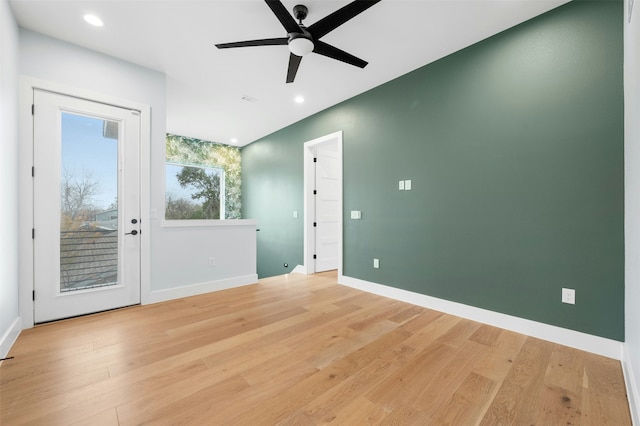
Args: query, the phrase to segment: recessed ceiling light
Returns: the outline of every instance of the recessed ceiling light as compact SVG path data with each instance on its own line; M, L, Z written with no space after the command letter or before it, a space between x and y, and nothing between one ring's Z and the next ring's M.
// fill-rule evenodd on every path
M294 99L295 102L300 104L304 102L304 98L301 96L296 96Z
M101 27L104 25L102 20L95 15L91 14L88 14L84 15L84 20L88 23L94 26Z
M233 144L237 144L238 143L238 139L236 138L231 138L230 142Z

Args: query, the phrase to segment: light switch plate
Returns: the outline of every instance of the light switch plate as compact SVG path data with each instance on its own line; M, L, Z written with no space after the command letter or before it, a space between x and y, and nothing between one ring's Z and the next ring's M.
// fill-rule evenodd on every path
M293 211L293 218L298 218L298 213L297 211Z
M374 258L373 261L373 267L377 269L377 268L381 267L379 265L379 259Z
M404 189L407 190L411 190L412 186L411 180L405 180L404 183Z
M351 219L361 219L361 211L351 211Z
M404 190L405 188L405 182L406 181L403 180L399 181L398 189L400 190Z

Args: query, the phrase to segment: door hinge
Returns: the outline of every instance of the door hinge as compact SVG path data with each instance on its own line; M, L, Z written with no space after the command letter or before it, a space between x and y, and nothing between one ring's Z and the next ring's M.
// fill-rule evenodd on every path
M317 257L317 256L315 253L313 256L313 259L316 259Z
M31 171L32 173L32 177L36 176L35 175L35 168L36 167L32 166Z
M313 190L313 195L317 195L317 190Z
M35 105L33 104L32 103L31 110L32 115L35 115Z
M317 162L317 158L314 158L313 161L315 164Z
M35 228L32 228L32 239L35 239Z
M35 301L35 290L33 290L32 293L32 300Z
M317 225L317 224L315 221L313 224L313 227L316 227Z

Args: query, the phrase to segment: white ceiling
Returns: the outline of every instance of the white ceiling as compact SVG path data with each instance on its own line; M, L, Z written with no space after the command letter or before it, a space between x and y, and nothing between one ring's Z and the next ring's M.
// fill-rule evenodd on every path
M285 84L289 52L286 46L268 46L218 50L213 44L219 43L286 36L286 32L263 0L9 0L19 24L23 27L165 73L167 77L167 132L229 144L234 137L242 146L322 110L563 4L569 0L383 0L321 39L370 63L362 69L312 53L303 58L294 83ZM308 26L350 2L346 0L282 0L288 11L301 2L310 9L304 24ZM81 18L90 11L105 21L102 28L91 27ZM305 98L304 104L296 104L293 100L299 94ZM254 98L255 102L243 101L243 96Z

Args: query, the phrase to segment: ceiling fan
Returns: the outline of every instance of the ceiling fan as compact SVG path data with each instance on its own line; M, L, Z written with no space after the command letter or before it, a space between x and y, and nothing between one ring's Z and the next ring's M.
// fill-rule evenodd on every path
M286 37L262 39L228 43L216 44L218 49L255 46L282 45L288 45L290 52L286 83L290 83L294 81L299 66L303 56L312 52L362 68L366 66L367 62L320 40L325 35L382 0L356 0L316 22L307 28L301 23L307 16L308 8L300 4L293 7L293 16L289 14L280 0L264 0L288 33Z

